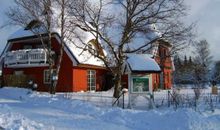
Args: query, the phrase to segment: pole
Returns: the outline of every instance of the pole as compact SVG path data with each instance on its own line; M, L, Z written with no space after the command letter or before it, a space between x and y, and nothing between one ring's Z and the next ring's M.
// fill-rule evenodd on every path
M170 91L168 89L168 107L170 107L170 100L169 95L170 97Z
M124 91L123 93L123 110L124 108Z

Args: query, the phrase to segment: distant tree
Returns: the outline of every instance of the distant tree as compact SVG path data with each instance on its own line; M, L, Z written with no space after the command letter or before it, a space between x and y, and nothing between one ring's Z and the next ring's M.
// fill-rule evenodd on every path
M188 64L187 57L185 54L184 59L184 65L187 65Z
M190 55L189 60L189 64L190 64L194 63L192 61L192 57Z
M193 78L192 72L194 71L194 63L190 55L189 59L188 61L186 56L185 55L183 59L182 57L182 59L178 57L177 60L174 60L175 66L174 76L174 80L176 84L188 84L193 83L194 79Z
M212 74L210 81L213 86L214 86L218 83L220 82L220 61L217 61L215 64L213 69Z
M208 42L205 40L201 40L194 45L195 50L194 52L195 56L194 61L195 61L194 66L194 70L193 75L195 80L198 84L200 86L205 84L202 83L205 83L209 81L210 70L212 61L212 57L210 53L210 50Z

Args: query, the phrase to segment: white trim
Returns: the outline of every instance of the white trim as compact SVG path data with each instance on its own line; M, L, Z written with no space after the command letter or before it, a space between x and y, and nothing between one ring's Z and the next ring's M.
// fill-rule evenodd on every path
M129 93L128 98L129 98L128 103L128 108L131 108L131 74L129 72L128 77L128 89Z
M153 88L152 83L152 74L148 74L150 75L145 75L140 77L141 78L148 78L148 88L149 86L148 91L138 92L133 92L133 85L134 87L133 80L135 78L137 78L140 76L136 75L138 76L134 75L131 75L129 79L131 83L130 83L129 87L130 85L130 93L133 94L150 94L148 93L152 94L153 90L152 86Z
M48 64L14 64L12 65L4 65L4 67L9 68L25 68L38 67L46 67L50 65Z
M122 71L124 71L121 73L125 74L131 74L131 68L129 66L128 62L126 60L125 63L124 63ZM124 72L125 72L126 73L124 73Z
M5 66L9 66L7 67L14 66L20 66L18 65L27 66L32 65L47 64L47 54L46 54L47 52L43 49L24 49L22 50L10 51L6 53L5 57L4 58L4 62Z
M96 70L88 69L87 72L87 86L90 92L91 91L96 91L97 88L96 83ZM92 86L91 81L88 81L92 78L94 77L92 77L90 72L94 72L94 76L95 82L94 80L95 86ZM92 90L93 87L95 87L95 90ZM88 78L88 76L89 76L89 77Z
M45 69L43 72L43 83L46 84L50 84L50 81L49 82L45 81L46 79L45 75L47 74L45 73L50 73L49 70L50 69ZM50 76L50 74L48 75ZM48 78L50 79L50 77Z
M0 59L0 63L4 58L6 53L9 49L11 44L11 42L8 42L5 47L2 53Z

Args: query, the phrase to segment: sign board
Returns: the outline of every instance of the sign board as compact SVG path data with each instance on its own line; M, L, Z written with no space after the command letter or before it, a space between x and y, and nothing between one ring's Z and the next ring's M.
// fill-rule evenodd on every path
M149 78L147 77L133 77L132 80L133 84L132 88L132 92L137 93L141 93L150 91L149 90Z
M151 81L152 83L151 75L131 75L130 80L130 93L137 94L143 94L150 93L152 89L152 85Z
M150 97L152 93L152 86L153 88L152 83L152 75L150 74L129 74L128 77L129 81L128 82L129 86L128 84L129 92L129 106L127 106L131 108L133 107L132 105L136 98L142 96L140 97L144 97L146 100L146 102L150 102L151 101Z

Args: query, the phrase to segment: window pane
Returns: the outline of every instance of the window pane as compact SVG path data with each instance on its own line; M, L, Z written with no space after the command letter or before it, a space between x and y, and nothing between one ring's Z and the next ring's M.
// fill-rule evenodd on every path
M88 70L87 73L87 80L88 90L96 90L96 82L95 71L93 70Z

